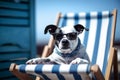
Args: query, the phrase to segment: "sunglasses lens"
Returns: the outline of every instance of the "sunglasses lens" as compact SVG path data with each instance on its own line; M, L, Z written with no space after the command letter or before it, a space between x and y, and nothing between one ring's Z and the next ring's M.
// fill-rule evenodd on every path
M55 39L59 40L63 38L63 34L56 34L55 37Z
M73 32L74 33L62 34L53 34L54 38L54 39L58 40L62 39L65 34L66 36L69 40L75 40L77 37L77 33Z
M68 33L67 35L68 39L73 40L75 40L77 37L77 33Z

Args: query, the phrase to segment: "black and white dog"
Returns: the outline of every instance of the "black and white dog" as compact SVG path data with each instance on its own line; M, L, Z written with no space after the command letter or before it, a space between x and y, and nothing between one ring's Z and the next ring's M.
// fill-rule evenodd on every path
M79 40L78 35L82 33L84 29L87 31L89 30L82 25L80 24L76 24L78 25L71 26L67 26L60 28L54 25L50 25L46 26L45 30L44 31L45 35L48 32L54 37L55 41L55 47L52 54L46 58L37 58L31 59L26 62L28 64L34 64L49 63L64 64L76 64L87 63L91 62L89 60L88 54L87 54L85 49L83 45L81 43L80 38Z

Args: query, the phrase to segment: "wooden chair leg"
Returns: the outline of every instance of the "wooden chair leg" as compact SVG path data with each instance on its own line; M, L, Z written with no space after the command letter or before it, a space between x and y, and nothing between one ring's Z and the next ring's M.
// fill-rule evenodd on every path
M114 80L118 80L118 63L117 54L117 50L115 50L114 53L114 60L113 64L114 74Z
M37 76L35 80L44 80L42 78L38 77Z
M108 62L106 71L105 76L105 80L110 80L110 76L112 67L114 62L114 56L115 48L111 47L113 48L110 48L110 53Z
M101 71L100 70L99 66L97 65L93 65L92 67L91 65L91 70L94 74L96 76L97 80L105 80L104 76L103 76Z
M33 80L30 76L24 73L19 72L17 69L17 65L14 63L13 62L10 66L9 71L11 71L15 76L21 80Z

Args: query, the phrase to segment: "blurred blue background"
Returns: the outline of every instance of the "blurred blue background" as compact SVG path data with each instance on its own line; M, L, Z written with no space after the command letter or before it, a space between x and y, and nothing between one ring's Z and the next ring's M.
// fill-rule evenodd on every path
M42 45L43 43L43 45L47 43L49 39L50 35L49 34L45 35L44 34L44 27L45 29L46 25L53 24L55 23L57 13L60 12L64 13L71 12L84 12L97 11L112 10L115 8L118 10L117 21L116 29L115 38L115 44L119 45L120 43L120 35L119 37L120 31L120 22L119 24L120 18L120 12L119 14L120 8L120 0L36 0L36 13L35 11L36 15L36 39L37 45Z

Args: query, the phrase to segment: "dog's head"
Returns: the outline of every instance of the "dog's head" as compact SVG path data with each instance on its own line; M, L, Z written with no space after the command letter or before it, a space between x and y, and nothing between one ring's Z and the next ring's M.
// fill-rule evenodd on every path
M50 25L46 26L45 30L44 31L45 35L48 31L52 36L53 34L54 40L55 38L55 43L58 49L61 53L71 53L76 47L78 43L78 39L77 35L82 33L84 29L87 30L89 30L82 25L80 24L76 24L78 25L71 26L67 26L60 28L55 25Z

